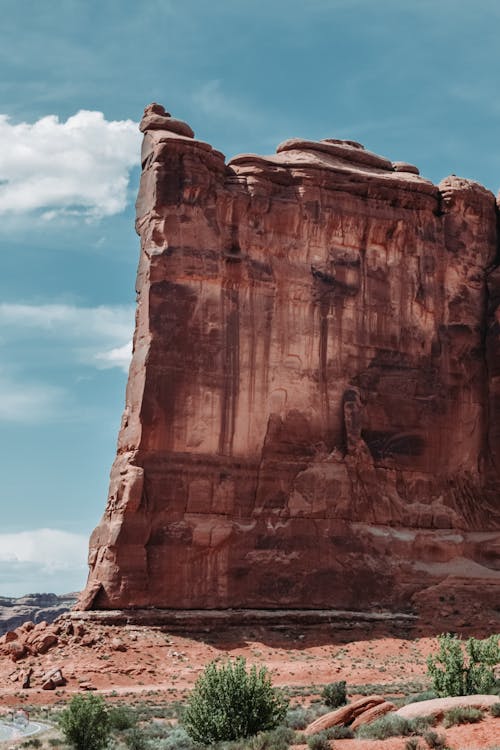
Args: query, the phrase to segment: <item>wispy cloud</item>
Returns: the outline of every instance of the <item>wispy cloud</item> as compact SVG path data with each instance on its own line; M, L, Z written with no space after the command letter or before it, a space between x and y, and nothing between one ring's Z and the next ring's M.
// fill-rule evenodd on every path
M232 120L240 122L246 122L250 121L254 124L259 118L258 112L252 110L251 106L241 98L231 96L223 91L220 81L215 79L206 82L198 89L194 92L192 97L195 105L205 114L210 117L225 120Z
M36 305L9 303L0 303L0 326L3 331L4 340L12 337L15 341L20 335L42 337L65 345L66 354L68 341L73 355L79 362L101 369L115 367L127 370L131 355L131 339L134 322L134 307L130 305L88 307L64 304L48 304Z
M100 352L95 355L96 363L104 369L119 367L128 373L128 370L132 354L132 342L131 340L122 346L114 348L108 351Z
M49 221L60 216L81 216L89 218L98 218L118 213L125 209L130 170L139 162L140 135L133 120L107 121L102 112L81 110L62 123L56 115L48 115L33 123L12 124L7 114L0 114L0 215L18 215L42 211L42 217Z
M88 544L87 535L73 533L51 528L42 528L34 530L0 534L0 594L15 596L34 591L53 591L60 593L81 588L84 583L87 569L86 563Z
M15 423L34 423L47 421L59 410L64 398L64 390L52 385L38 383L22 382L0 373L0 422Z

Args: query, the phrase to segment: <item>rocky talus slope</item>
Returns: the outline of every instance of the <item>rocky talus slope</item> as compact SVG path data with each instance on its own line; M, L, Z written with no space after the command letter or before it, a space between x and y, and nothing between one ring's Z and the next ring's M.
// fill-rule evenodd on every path
M500 290L498 210L494 195L475 182L451 175L437 186L420 176L416 167L374 155L353 141L288 139L271 156L241 155L226 163L224 156L155 104L147 107L141 125L144 136L136 228L141 238L136 329L125 407L106 511L90 542L90 580L79 605L83 608L326 608L411 611L430 621L450 614L458 624L488 618L498 623L500 600L500 348Z

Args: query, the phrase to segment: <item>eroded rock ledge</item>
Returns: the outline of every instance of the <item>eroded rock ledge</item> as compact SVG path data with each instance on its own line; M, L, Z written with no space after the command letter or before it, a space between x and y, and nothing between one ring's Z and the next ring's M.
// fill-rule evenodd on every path
M350 141L292 139L281 144L273 156L239 155L226 164L223 154L195 138L192 129L155 104L145 109L141 185L137 203L137 230L141 238L136 329L125 408L106 511L90 542L90 579L80 607L102 609L154 607L171 609L284 608L415 611L429 620L446 611L461 619L498 617L500 585L500 439L500 403L498 213L494 195L476 183L453 176L434 186L411 165L387 160Z

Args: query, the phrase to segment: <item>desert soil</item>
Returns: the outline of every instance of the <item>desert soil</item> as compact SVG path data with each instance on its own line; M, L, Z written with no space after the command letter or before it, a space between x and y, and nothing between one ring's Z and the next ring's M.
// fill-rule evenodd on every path
M427 637L408 640L392 637L369 637L350 641L349 632L332 632L326 627L288 631L247 627L243 629L232 628L225 632L194 634L169 633L161 628L126 626L109 626L85 623L73 634L60 633L58 644L43 655L27 657L15 663L7 656L0 657L0 712L29 705L47 705L66 702L73 693L90 686L111 700L130 703L145 700L160 702L182 700L208 662L217 658L244 656L248 663L267 666L271 672L274 684L289 687L292 703L307 704L318 695L323 685L338 680L346 680L351 698L368 693L396 695L411 691L418 692L428 687L425 658L436 649L436 639ZM436 731L445 733L448 746L454 750L478 750L500 745L500 720L486 715L482 723L444 729L438 725ZM335 749L343 750L404 750L405 738L395 738L385 741L335 740ZM68 685L50 691L41 690L41 677L54 668L61 668ZM16 676L29 667L33 668L32 688L23 690Z

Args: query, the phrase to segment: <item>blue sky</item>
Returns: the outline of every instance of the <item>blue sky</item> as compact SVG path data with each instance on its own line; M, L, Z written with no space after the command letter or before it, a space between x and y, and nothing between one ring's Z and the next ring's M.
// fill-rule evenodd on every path
M84 585L87 536L102 515L124 397L128 349L133 321L138 241L134 231L133 206L138 183L139 135L135 127L145 105L157 100L176 116L188 121L198 135L231 157L240 152L272 153L279 142L289 137L356 139L388 158L416 163L422 174L436 182L452 172L481 182L496 193L500 185L499 120L500 6L496 0L281 0L133 0L0 0L0 251L3 259L0 280L0 451L2 458L0 552L0 595L17 595L36 590L64 592Z

